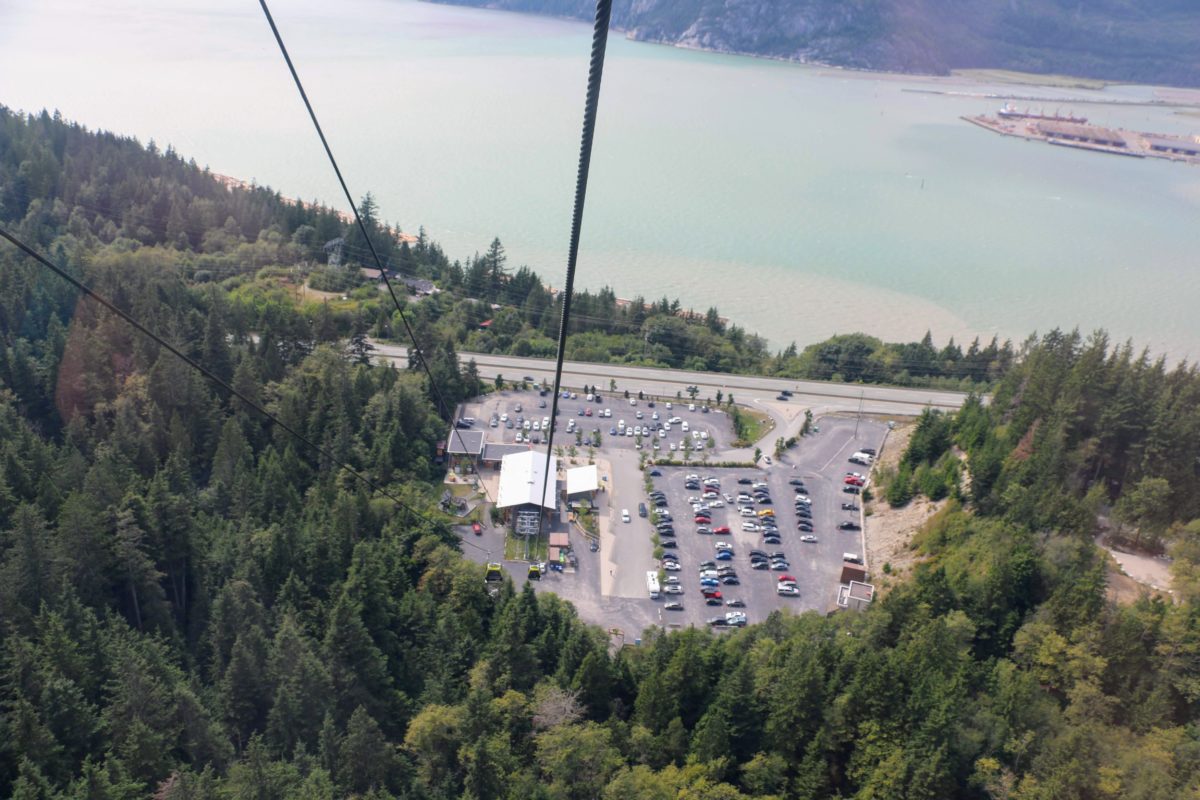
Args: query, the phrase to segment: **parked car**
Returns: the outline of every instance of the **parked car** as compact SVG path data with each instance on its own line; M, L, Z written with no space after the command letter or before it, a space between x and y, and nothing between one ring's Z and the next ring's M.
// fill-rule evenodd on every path
M794 585L784 584L778 586L776 592L782 596L798 596L800 593L799 588Z
M806 543L815 543L818 541L816 537L810 534L807 534L800 537L799 541Z
M727 607L745 607L746 603L741 599L729 599L724 602Z
M837 526L842 530L850 530L854 531L862 529L857 523L850 521L844 521Z
M669 610L677 610L681 611L684 608L682 603L677 601L671 601L664 604L664 609Z
M482 535L482 526L477 522L473 522L471 527L474 535L478 536Z

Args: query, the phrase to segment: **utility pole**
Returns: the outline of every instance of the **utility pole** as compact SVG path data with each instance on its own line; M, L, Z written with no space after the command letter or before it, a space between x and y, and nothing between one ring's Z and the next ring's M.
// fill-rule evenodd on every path
M854 438L857 439L858 432L862 414L863 404L865 396L865 389L860 391L860 402L855 429Z

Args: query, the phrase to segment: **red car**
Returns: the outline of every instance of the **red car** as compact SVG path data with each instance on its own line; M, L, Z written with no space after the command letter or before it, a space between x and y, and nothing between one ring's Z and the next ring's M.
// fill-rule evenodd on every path
M585 415L589 417L593 415L593 410L589 407L585 409Z
M727 535L731 533L730 527L726 526L720 526L713 529L712 533L716 535Z
M476 536L480 536L482 533L482 528L479 522L473 522L472 525L472 531Z
M846 476L844 479L844 483L850 485L861 487L864 483L863 480L854 476Z
M720 591L713 589L704 589L702 593L706 599L721 599L722 595Z
M789 582L790 583L795 583L798 581L795 577L788 574L784 574L778 578L778 582L781 583Z
M699 515L694 518L694 522L698 524L705 525L711 523L711 518L706 516L701 516Z

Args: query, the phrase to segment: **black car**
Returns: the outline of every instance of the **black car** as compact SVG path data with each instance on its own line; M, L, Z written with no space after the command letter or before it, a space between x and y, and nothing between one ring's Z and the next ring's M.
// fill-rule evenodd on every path
M777 545L782 543L781 539L777 536L769 536L763 538L763 543Z
M751 568L755 570L769 570L769 562L765 560L760 560L752 562Z
M718 606L723 605L724 601L720 598L715 597L711 597L705 599L706 605L713 606Z
M780 401L788 401L789 399L788 397L782 394L779 394L776 399Z
M860 526L856 523L851 521L845 521L840 523L838 527L842 530L861 530Z
M842 490L844 493L857 495L860 494L860 488L856 486L852 485L845 485Z
M772 499L768 496L763 495L761 496L757 496L756 499L758 504L767 505L773 504Z
M853 503L845 503L845 502L841 504L842 511L843 510L855 512L860 511L859 506Z
M647 506L643 503L639 503L638 511L640 517L648 517L648 511Z
M868 454L872 456L876 456L877 452L875 448L864 447L860 448L860 452Z
M798 478L793 478L788 481L789 484L793 486L803 487L804 483L802 479Z
M798 531L805 533L812 533L814 529L812 525L808 524L802 523L798 525Z
M750 485L754 483L753 479L749 478L739 478L736 482L740 485Z
M701 562L698 566L699 569L716 569L716 563L711 560L706 560Z
M751 558L758 556L766 558L768 554L764 551L756 549L753 549L748 552Z
M652 477L660 477L662 474L660 470L656 469L652 469L648 474Z
M774 551L768 554L771 559L786 559L786 554L782 551Z
M673 539L665 539L660 542L660 546L666 549L675 548L677 547L677 542Z
M780 390L780 394L787 397L791 397L793 394L791 390L783 389L785 390Z
M723 576L719 577L720 583L724 585L740 585L740 580L736 576L731 575L727 576Z

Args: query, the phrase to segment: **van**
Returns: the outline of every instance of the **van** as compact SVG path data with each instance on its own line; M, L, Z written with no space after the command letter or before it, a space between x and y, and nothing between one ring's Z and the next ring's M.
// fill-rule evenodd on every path
M631 523L631 517L630 513L628 509L623 509L621 513L622 515L622 521L625 523Z
M843 561L855 564L862 565L862 559L858 554L854 553L843 553Z

